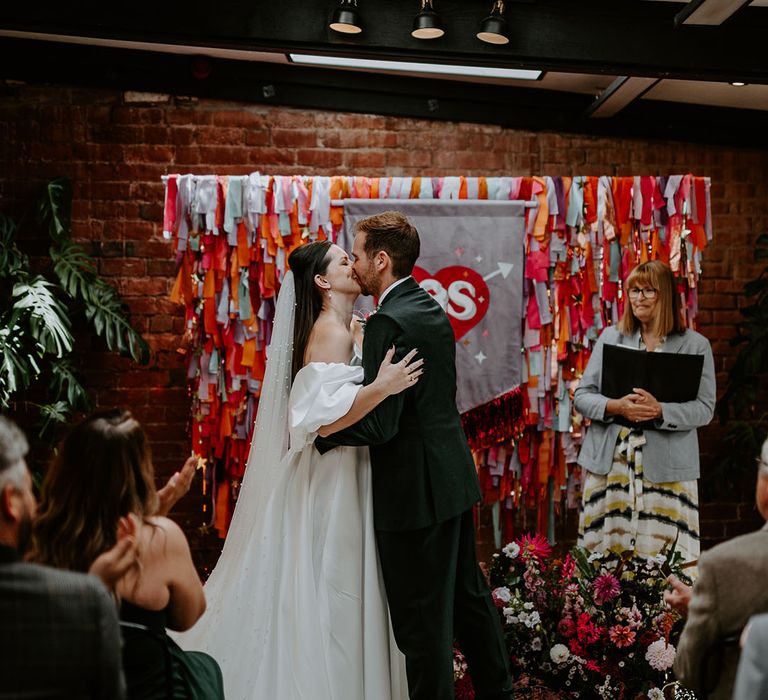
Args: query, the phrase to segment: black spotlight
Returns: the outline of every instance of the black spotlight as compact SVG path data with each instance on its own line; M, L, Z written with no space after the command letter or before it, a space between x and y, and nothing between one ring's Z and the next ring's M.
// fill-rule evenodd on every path
M413 28L411 34L414 38L421 39L432 39L442 37L445 33L442 27L442 23L439 15L434 9L433 4L433 0L421 0L421 7L419 13L414 17Z
M334 10L329 27L334 31L347 34L356 34L362 32L359 12L357 8L357 0L341 0L339 6Z
M504 16L504 4L503 0L495 0L490 15L481 22L480 28L477 34L477 38L485 42L495 44L505 44L509 43L509 34L507 22Z

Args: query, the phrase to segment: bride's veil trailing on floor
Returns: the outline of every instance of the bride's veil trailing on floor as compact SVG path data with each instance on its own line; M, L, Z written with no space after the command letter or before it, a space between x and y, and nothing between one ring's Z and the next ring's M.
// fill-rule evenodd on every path
M270 502L286 464L285 457L288 451L288 417L296 295L292 273L288 271L278 295L271 342L267 350L267 360L255 427L244 477L233 517L219 561L205 585L205 591L208 607L206 613L190 631L178 636L179 643L186 649L212 653L223 668L229 698L233 679L227 672L239 668L238 677L253 678L257 670L252 667L261 661L250 656L268 636L272 625L275 590L274 572L280 571L280 543L269 536L282 514L280 507L270 508ZM236 690L231 697L239 697Z

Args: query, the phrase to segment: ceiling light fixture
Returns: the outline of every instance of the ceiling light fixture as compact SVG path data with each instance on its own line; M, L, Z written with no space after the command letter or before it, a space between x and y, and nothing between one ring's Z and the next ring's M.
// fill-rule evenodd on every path
M360 14L357 8L357 0L340 0L339 6L335 8L329 26L334 31L345 34L357 34L363 31L360 20Z
M414 19L411 35L415 38L420 39L435 39L443 36L445 32L442 26L442 22L440 17L433 7L433 0L421 0L421 5L420 10Z
M504 15L505 8L503 0L495 0L491 10L491 14L481 22L480 29L477 34L477 38L487 43L501 45L509 43L509 36L508 25Z
M729 85L740 87L745 86L748 84L745 82L735 81L733 81L729 83L731 84Z
M291 53L289 57L292 63L337 68L417 73L440 74L458 76L466 76L515 80L538 80L543 71L538 70L532 70L446 64L423 63L320 55L299 54Z

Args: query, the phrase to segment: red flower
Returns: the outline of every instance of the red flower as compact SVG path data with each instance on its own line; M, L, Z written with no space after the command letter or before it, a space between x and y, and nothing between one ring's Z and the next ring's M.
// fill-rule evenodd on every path
M550 556L552 552L552 548L545 537L538 533L534 535L527 534L522 536L517 542L521 549L521 555L526 558L532 557L538 559L544 559Z
M599 665L596 661L592 660L586 660L585 667L589 670L597 673L601 673L601 669Z
M559 634L566 638L572 638L576 633L576 625L572 619L568 617L564 617L558 624L557 629Z
M648 646L658 639L659 639L659 634L649 630L645 630L641 635L639 641L644 647Z
M574 559L569 552L566 556L562 566L561 572L562 580L565 580L571 577L576 567L576 563Z
M600 605L617 597L621 591L621 587L617 578L610 574L603 574L595 579L592 584L594 595L595 604Z
M577 623L577 635L580 641L586 644L591 644L597 641L600 637L603 631L601 627L592 622L591 616L587 613L582 613L579 617Z
M454 686L455 696L456 700L474 700L475 696L475 691L471 679L467 673L462 678L457 681Z
M587 654L585 648L577 638L574 637L568 640L568 646L572 654L573 654L582 658Z
M631 646L634 643L636 634L629 626L614 625L609 631L609 639L619 648L623 648Z

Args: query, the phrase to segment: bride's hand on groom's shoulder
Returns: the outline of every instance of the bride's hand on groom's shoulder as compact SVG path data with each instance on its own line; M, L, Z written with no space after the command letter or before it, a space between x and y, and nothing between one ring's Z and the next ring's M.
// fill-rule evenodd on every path
M396 347L392 346L387 352L381 364L375 381L376 381L387 395L397 394L416 384L423 373L424 359L420 358L416 359L418 349L413 349L398 362L393 362Z

